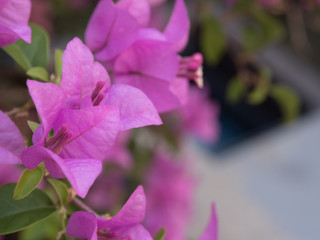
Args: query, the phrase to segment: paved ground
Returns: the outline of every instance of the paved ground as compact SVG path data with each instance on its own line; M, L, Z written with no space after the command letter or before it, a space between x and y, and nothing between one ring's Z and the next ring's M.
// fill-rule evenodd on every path
M220 240L320 240L320 234L320 112L308 116L291 126L281 127L249 141L221 156L214 156L193 143L189 143L189 150L197 160L195 166L199 179L200 186L197 193L196 202L197 211L190 232L190 239L196 239L202 231L209 216L209 210L210 202L214 200L217 204L220 223Z

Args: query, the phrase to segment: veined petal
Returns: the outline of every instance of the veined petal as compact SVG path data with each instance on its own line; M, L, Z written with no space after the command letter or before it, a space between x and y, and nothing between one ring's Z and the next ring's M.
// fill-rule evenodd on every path
M41 83L37 81L27 80L27 85L31 96L42 121L43 127L43 140L47 136L49 132L52 127L52 125L56 118L65 100L65 95L62 89L58 86L54 84L50 83Z
M126 11L116 8L116 15L112 26L110 30L102 48L96 51L95 57L99 60L106 61L110 60L116 56L130 46L137 38L138 24L135 18L130 14Z
M138 186L137 188L130 197L127 201L123 207L115 216L108 220L100 218L97 219L98 223L98 228L101 229L112 228L116 228L133 225L140 223L143 221L145 215L146 201L144 191L142 186Z
M112 30L116 15L116 9L112 1L113 0L101 0L97 5L89 21L85 34L85 42L88 47L93 51L97 51L103 48L107 39L110 34Z
M210 219L208 224L203 234L199 239L200 240L217 240L218 238L218 222L216 213L215 204L212 204L212 210Z
M121 9L128 11L129 13L135 17L140 27L145 27L149 24L151 9L149 4L147 0L121 0L117 2L116 6Z
M98 106L94 107L76 110L68 109L62 109L54 124L54 130L57 130L62 124L66 124L68 126L68 130L72 133L72 137L66 146L62 149L61 154L64 158L93 158L102 160L112 145L113 145L119 130L120 122L119 111L117 107L109 106Z
M0 112L0 163L7 164L17 164L21 163L21 162L20 158L21 154L25 148L25 144L22 136L19 130L16 126L6 114L1 111Z
M70 218L67 226L66 229L68 236L75 238L80 238L90 240L97 240L97 222L96 217L93 213L81 211L79 211L73 213Z
M163 81L155 78L136 75L115 75L115 82L129 85L137 88L144 92L152 102L156 108L160 113L172 110L182 106L183 103L176 94L175 92L171 91L169 82Z
M15 42L16 41L20 38L27 42L27 43L31 43L31 29L29 26L25 25L18 25L7 27L1 24L0 25L0 47L2 47L10 44Z
M110 85L110 80L108 74L101 64L95 62L92 54L88 47L84 45L80 39L76 38L69 42L65 51L63 55L63 65L61 82L61 86L64 91L68 97L67 100L67 105L72 108L79 108L79 106L82 106L82 102L85 97L90 96L96 85L100 81L105 82L106 87Z
M167 38L169 42L171 42L172 46L175 51L179 51L183 50L187 43L189 35L190 27L190 23L186 6L185 5L184 0L176 0L175 4L174 9L169 22L164 32L164 33Z
M178 56L175 52L171 50L169 45L166 42L148 39L144 39L136 42L125 51L121 53L115 62L114 69L114 74L124 74L129 73L133 75L140 75L148 77L153 77L168 82L172 81L175 77L178 71L179 65L179 61Z
M138 89L127 85L121 84L114 84L108 91L105 98L101 104L109 105L118 107L120 111L120 119L121 123L120 128L120 132L128 129L140 127L150 125L158 125L163 124L156 109L152 103L144 93Z
M27 25L30 16L31 8L31 1L29 0L12 0L8 1L4 1L4 3L1 3L2 7L0 10L0 23L6 26L19 25Z
M77 193L80 197L84 198L94 181L101 171L102 167L101 161L94 159L86 158L88 159L63 159L48 149L43 147L34 145L23 152L22 157L22 161L28 169L32 169L36 167L40 162L44 161L45 165L48 170L54 177L58 178L62 178L66 177L69 181Z
M102 169L102 164L100 160L87 158L88 159L65 159L57 158L53 160L55 160L60 167L63 172L65 176L69 181L76 192L80 197L84 198L95 180L100 173Z

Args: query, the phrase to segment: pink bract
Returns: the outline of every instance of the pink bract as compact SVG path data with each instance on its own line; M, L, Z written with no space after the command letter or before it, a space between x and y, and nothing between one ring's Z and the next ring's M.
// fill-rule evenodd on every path
M130 197L121 210L113 217L106 219L98 217L93 213L81 211L73 213L70 218L67 227L67 234L72 237L93 240L98 239L98 236L113 239L113 238L139 240L153 240L150 234L140 223L143 221L145 213L146 201L142 186L139 186Z
M0 112L0 164L20 164L21 162L21 154L24 150L25 148L25 144L22 136L19 130L16 126L6 114L1 111Z
M2 0L0 3L0 47L2 47L13 43L19 39L23 39L26 43L31 43L31 29L28 25L31 9L31 0Z

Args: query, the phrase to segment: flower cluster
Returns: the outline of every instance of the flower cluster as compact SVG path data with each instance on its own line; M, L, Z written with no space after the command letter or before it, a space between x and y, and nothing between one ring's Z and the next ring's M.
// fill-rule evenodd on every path
M43 82L36 80L28 79L26 84L40 121L33 132L31 144L27 146L19 130L7 115L0 111L0 157L1 170L9 171L14 182L21 171L15 166L22 163L30 171L40 166L53 178L66 178L77 195L84 199L97 178L103 170L103 163L114 163L124 171L133 171L136 157L127 147L132 141L131 129L152 125L162 125L160 113L176 110L180 120L179 131L193 132L205 141L213 141L217 135L216 124L211 124L216 120L217 108L206 101L206 95L189 86L191 79L199 88L203 87L202 70L202 55L198 53L185 57L178 55L187 44L190 27L187 9L183 0L176 0L171 17L164 31L150 27L151 4L159 4L161 1L133 0L121 0L115 3L111 0L100 0L97 5L89 21L85 34L85 45L77 36L68 43L62 57L62 75L52 77ZM90 211L76 211L71 214L65 231L70 237L93 240L98 239L151 240L160 228L165 227L167 231L166 239L183 239L191 207L191 197L195 184L193 178L187 174L186 166L165 150L156 152L155 149L144 172L136 178L145 185L146 195L142 186L137 187L120 211L113 216L107 215L102 216ZM32 31L28 25L31 5L30 0L0 0L0 47L11 44L20 39L30 44ZM217 240L217 223L215 210L213 205L211 221L200 240ZM86 202L102 202L93 195ZM10 179L6 177L0 184L6 183ZM68 204L75 198L70 194ZM204 105L199 112L199 105ZM100 188L105 187L105 180Z

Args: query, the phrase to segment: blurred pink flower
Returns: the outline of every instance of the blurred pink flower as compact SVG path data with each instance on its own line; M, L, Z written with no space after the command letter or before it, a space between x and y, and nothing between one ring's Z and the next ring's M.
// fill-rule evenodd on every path
M12 182L16 182L18 181L20 176L22 172L22 168L21 170L17 165L7 164L0 164L0 185L1 185Z
M205 142L212 143L218 139L220 133L219 118L219 108L218 104L209 100L208 96L204 90L199 89L192 87L194 88L190 88L188 102L181 112L181 123L177 123L182 127L182 132L189 132L193 134L200 139Z
M31 43L31 29L28 25L30 15L31 7L31 0L0 0L0 47L2 47L13 43L19 39L23 39L26 43Z
M195 182L193 178L189 174L186 163L183 159L176 159L164 152L157 152L149 169L147 171L145 181L145 188L147 203L146 217L144 224L149 231L154 235L161 228L166 228L166 240L185 240L186 234L187 226L191 216L192 197L194 192Z
M123 168L124 169L128 169L132 167L133 161L133 159L129 150L127 146L131 136L131 132L129 131L123 131L118 134L115 143L108 153L104 159L104 162L109 163L113 163Z
M123 169L117 168L113 168L103 172L99 175L94 184L90 189L85 199L86 203L90 206L94 206L95 209L100 212L105 212L111 209L118 207L119 202L123 202L127 188L127 183L125 178L125 174Z

